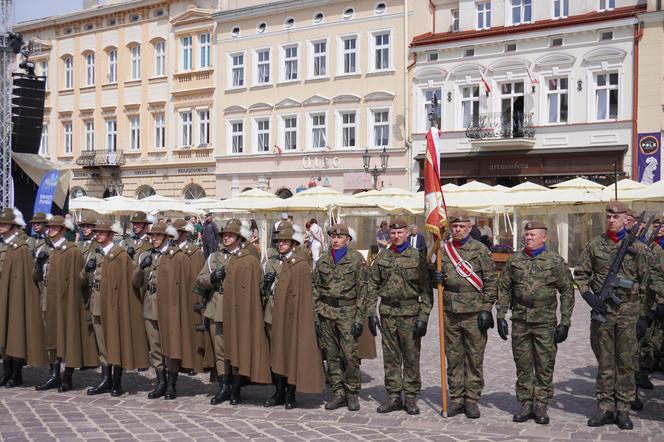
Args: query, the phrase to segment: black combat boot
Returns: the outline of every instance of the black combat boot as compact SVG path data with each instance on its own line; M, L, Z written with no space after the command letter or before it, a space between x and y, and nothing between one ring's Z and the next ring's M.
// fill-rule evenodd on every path
M232 376L226 374L218 378L219 390L215 395L210 401L211 405L216 405L224 402L230 399L231 395L231 382Z
M103 365L101 368L101 380L99 384L94 387L88 389L87 392L88 395L95 395L107 393L111 391L112 384L111 377L111 365Z
M230 405L237 405L241 403L241 390L243 379L243 377L238 374L233 375L232 387L230 397Z
M60 386L59 385L58 392L67 392L73 388L73 384L72 380L74 369L73 367L65 367Z
M347 407L348 405L347 397L345 392L341 392L339 393L335 393L334 398L330 401L325 404L325 410L335 410L342 407Z
M166 380L166 371L162 369L160 370L155 370L157 378L156 379L157 383L154 389L148 393L148 399L155 399L161 397L165 394L167 389Z
M377 413L387 413L400 410L403 410L403 404L400 396L398 397L391 397L382 403L377 409Z
M176 384L178 376L178 372L168 372L167 377L167 389L163 399L168 400L173 400L177 398L176 391Z
M296 401L295 395L296 391L296 389L295 385L289 384L287 384L286 389L285 405L285 409L291 409L295 408L297 404Z
M649 377L649 373L645 370L639 370L636 375L636 383L637 387L643 389L648 390L652 390L654 387L653 383L650 381Z
M638 392L638 388L637 386L635 393L635 400L631 402L630 401L630 406L631 410L638 411L639 411L643 410L644 406L644 404L640 398Z
M465 416L469 419L476 419L480 418L480 410L477 402L475 401L466 400L465 403Z
M59 388L61 382L60 367L60 362L50 363L50 377L43 383L36 386L36 390L41 391Z
M17 387L23 385L22 369L24 362L20 359L12 358L13 362L12 363L12 376L5 385L5 388L10 388Z
M455 402L451 402L451 403L447 411L447 417L453 417L457 415L461 414L465 412L465 407L463 403Z
M357 393L348 393L347 396L347 407L349 411L358 411L360 408L359 398Z
M123 393L122 386L121 382L123 370L120 366L113 366L112 375L112 379L111 396L116 397L120 397Z
M404 408L408 415L417 415L421 412L420 411L419 407L417 406L416 397L412 396L407 396L406 395L405 400Z
M285 401L286 391L286 380L283 376L275 374L275 392L271 398L267 399L264 403L264 407L272 407L280 405L284 405Z
M529 420L530 419L534 418L533 405L531 402L523 402L519 412L513 415L513 422L521 423Z
M617 411L616 416L616 424L620 429L625 430L629 430L633 429L633 424L630 418L629 413L628 411Z
M549 424L550 420L547 411L547 404L540 403L536 403L534 408L535 422L541 425L545 425Z
M611 411L606 411L599 409L597 413L592 417L588 420L587 425L591 427L599 427L604 425L611 424L615 422L614 413Z
M4 370L2 378L0 378L0 386L5 386L12 376L13 366L13 360L11 357L5 356L3 359L3 368Z

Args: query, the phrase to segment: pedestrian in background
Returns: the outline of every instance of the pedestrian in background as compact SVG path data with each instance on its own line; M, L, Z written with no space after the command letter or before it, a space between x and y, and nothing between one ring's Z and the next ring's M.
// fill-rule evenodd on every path
M214 222L212 214L209 213L205 215L205 221L203 225L201 234L202 238L204 252L205 258L209 257L212 253L216 252L219 244L219 230L215 222Z

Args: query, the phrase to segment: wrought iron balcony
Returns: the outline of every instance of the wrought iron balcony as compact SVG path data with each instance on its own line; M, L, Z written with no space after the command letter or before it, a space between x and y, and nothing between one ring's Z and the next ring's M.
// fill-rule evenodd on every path
M103 150L95 150L93 151L83 151L80 156L76 159L76 164L86 168L113 167L118 167L125 164L124 154L122 150L113 151Z
M535 132L533 124L533 113L517 112L505 112L501 113L491 113L479 114L478 118L472 120L466 131L466 135L471 141L480 141L499 140L519 138L534 138Z

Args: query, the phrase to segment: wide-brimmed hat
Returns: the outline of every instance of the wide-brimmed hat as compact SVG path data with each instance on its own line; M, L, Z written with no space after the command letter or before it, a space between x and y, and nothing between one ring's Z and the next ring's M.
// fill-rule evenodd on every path
M70 231L74 231L74 225L71 219L66 218L58 215L52 217L46 224L47 227L61 227L66 229Z
M82 217L82 218L78 223L79 226L89 225L93 226L95 225L97 221L96 217L90 215L86 215Z
M131 216L130 221L130 222L135 223L143 223L152 224L156 222L156 220L154 216L141 211L137 211Z
M0 223L5 224L12 224L21 228L24 228L26 225L22 213L16 208L5 208L0 211Z
M52 217L51 213L47 214L43 212L38 212L33 215L33 217L30 221L30 223L45 223Z
M248 241L251 237L250 225L248 222L235 218L233 218L227 222L225 226L220 230L219 234L222 235L225 233L229 233L237 235L242 241Z
M195 231L194 225L190 222L184 219L176 219L172 224L173 227L178 231L184 231L193 234Z
M109 219L98 219L93 229L95 231L103 231L112 232L119 235L123 234L123 230L119 222L113 222Z
M304 233L301 227L294 224L292 226L281 229L274 235L273 240L277 241L282 240L292 240L296 242L300 245L304 242Z
M176 228L172 226L162 222L158 222L151 225L147 235L157 234L161 234L169 236L173 238L177 238L178 234Z

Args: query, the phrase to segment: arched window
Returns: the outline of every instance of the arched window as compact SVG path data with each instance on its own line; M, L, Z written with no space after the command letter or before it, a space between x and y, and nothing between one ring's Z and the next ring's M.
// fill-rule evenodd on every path
M148 185L141 185L136 191L136 199L140 200L156 194L154 188Z
M280 188L276 193L276 195L280 198L285 199L289 198L293 196L292 192L287 188Z
M85 196L87 195L85 190L83 188L79 187L75 187L71 189L70 194L70 198L73 199Z
M191 200L198 199L206 197L206 193L204 189L200 185L192 183L185 187L183 191L183 198L186 200Z

